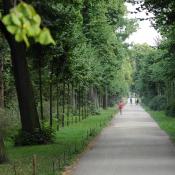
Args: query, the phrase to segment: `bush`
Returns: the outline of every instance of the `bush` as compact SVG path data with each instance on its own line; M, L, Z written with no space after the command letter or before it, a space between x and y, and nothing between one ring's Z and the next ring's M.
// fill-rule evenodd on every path
M150 98L151 97L143 97L142 96L141 101L144 105L149 106Z
M40 130L38 129L33 132L34 133L30 133L20 130L18 134L18 135L15 136L15 146L28 145L33 145L46 144L53 143L55 139L55 131L49 127L44 127Z
M102 109L96 106L95 104L91 103L89 106L89 111L91 115L100 115L102 110Z
M166 109L165 113L166 111L166 115L171 116L175 116L175 102L171 102L173 103L167 105Z
M156 111L160 110L164 110L166 107L167 102L165 97L163 96L157 96L153 98L152 98L148 105L151 109Z

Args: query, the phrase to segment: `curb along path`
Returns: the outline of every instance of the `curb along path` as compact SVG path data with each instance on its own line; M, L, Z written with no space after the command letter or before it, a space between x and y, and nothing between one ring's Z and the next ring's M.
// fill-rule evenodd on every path
M107 127L101 134L92 150L88 151L79 161L77 165L73 170L71 175L175 175L175 146L170 142L169 138L165 132L160 129L155 121L145 112L141 106L131 105L127 104L125 108L123 114L115 117L112 122L111 126Z

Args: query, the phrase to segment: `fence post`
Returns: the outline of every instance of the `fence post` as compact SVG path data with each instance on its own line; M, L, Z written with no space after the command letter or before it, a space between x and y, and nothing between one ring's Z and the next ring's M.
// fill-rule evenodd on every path
M59 157L58 161L59 171L61 168L61 159Z
M36 175L36 155L33 155L32 163L33 167L33 175Z
M17 175L16 165L15 162L13 166L14 174L15 175Z
M53 165L52 163L53 167L53 173L55 173L55 161L53 159Z
M64 166L66 163L66 153L65 150L63 156L64 156L63 160L64 158Z

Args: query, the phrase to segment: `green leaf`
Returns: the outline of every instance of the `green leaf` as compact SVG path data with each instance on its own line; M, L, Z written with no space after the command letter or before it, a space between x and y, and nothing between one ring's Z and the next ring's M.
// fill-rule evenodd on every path
M39 25L41 24L41 19L39 15L35 15L33 18L33 21Z
M23 35L20 34L22 33L19 33L15 35L15 40L19 42L22 42L24 40Z
M50 29L44 28L42 31L40 27L41 23L41 19L40 16L36 13L35 9L30 5L29 5L26 3L22 2L17 5L17 6L10 10L10 13L4 17L3 17L2 21L6 27L9 32L15 36L16 41L20 42L23 41L26 43L27 47L31 46L30 45L29 42L28 37L33 37L34 40L38 42L45 45L50 44L55 44L55 42L52 37L49 30Z
M9 31L11 34L15 34L18 29L18 27L11 25L7 26L8 33Z
M32 27L30 21L24 19L23 22L22 28L25 30L27 30L31 28Z
M36 38L36 41L40 43L41 44L46 45L51 44L55 45L56 44L51 35L49 29L45 28L40 32L39 36Z
M5 15L7 16L4 16L2 20L3 24L7 25L11 25L12 21L11 20L11 16L9 15Z
M20 42L24 41L26 36L26 32L23 30L18 29L15 36L16 41ZM28 42L27 43L29 46Z
M11 15L11 19L14 24L18 26L21 26L21 22L15 13L12 13Z
M23 14L23 15L28 17L31 18L32 18L33 14L33 10L31 9L30 5L27 4L23 2L19 4L16 8L16 10Z
M35 25L31 26L28 30L28 34L27 32L28 36L33 37L39 35L39 34L41 30L39 26L38 25Z

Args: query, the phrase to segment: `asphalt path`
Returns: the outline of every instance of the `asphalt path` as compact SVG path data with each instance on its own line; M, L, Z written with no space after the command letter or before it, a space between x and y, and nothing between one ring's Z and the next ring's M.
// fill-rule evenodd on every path
M111 125L104 129L100 135L97 139L95 144L92 149L86 152L80 159L77 164L74 168L71 174L74 175L175 175L175 147L170 140L168 136L165 132L161 130L155 121L145 112L141 106L137 105L131 105L126 105L122 115L119 114L112 120Z

